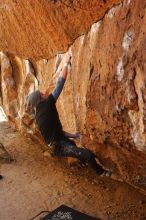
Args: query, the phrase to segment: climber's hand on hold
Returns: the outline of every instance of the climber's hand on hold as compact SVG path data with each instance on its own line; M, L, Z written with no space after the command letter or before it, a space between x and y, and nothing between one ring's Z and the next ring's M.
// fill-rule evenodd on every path
M68 64L66 65L71 65L71 55L68 53L66 53L63 58L63 65Z
M74 135L75 140L76 139L80 139L81 138L81 134L78 132L77 131Z

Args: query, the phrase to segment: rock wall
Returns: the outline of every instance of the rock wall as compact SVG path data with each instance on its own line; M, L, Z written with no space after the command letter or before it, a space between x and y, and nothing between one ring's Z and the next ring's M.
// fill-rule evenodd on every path
M75 1L67 0L1 0L0 3L0 50L7 52L10 52L24 58L31 58L35 59L46 58L50 58L54 56L58 51L65 51L74 41L77 37L84 33L90 28L91 24L99 19L104 16L105 12L116 3L120 2L120 0L91 0L93 1L85 0L73 0Z
M81 143L86 145L97 154L101 162L105 168L113 167L114 171L113 178L124 181L137 187L144 193L146 189L146 117L146 99L145 95L146 85L146 79L145 75L146 67L145 63L146 57L146 2L142 0L138 1L131 0L124 0L124 1L112 7L105 14L102 19L92 24L90 29L86 34L82 34L78 28L77 35L80 35L72 44L69 49L72 54L72 66L64 89L57 105L64 129L71 132L78 130L82 133ZM10 53L1 52L1 102L11 124L21 131L24 134L28 134L42 143L42 140L40 136L33 120L25 111L25 99L28 94L36 89L40 90L47 93L51 92L57 79L54 75L56 60L56 55L50 59L44 59L38 61L34 61L33 57L41 56L36 48L32 53L32 59L23 59ZM45 54L45 58L47 53L44 50L41 54ZM19 53L21 55L21 49L18 45ZM25 50L23 56L27 56ZM27 50L28 54L31 51Z

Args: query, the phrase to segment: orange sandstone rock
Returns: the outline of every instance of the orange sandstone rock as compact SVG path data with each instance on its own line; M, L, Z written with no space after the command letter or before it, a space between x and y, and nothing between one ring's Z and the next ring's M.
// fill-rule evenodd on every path
M76 1L78 0L72 2L68 0L55 0L57 1L45 0L2 0L0 4L0 51L10 52L24 58L32 58L37 60L43 58L48 58L52 57L59 51L64 51L73 43L76 38L87 31L93 23L103 17L107 9L113 6L114 4L119 2L121 0L110 0L106 1L100 0L88 0Z

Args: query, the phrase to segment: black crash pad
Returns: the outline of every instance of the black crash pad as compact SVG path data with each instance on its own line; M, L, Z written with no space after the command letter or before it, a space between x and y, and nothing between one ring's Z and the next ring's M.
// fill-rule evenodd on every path
M90 216L75 210L71 208L64 205L61 205L61 206L57 208L42 219L43 220L99 220L98 218L92 217Z

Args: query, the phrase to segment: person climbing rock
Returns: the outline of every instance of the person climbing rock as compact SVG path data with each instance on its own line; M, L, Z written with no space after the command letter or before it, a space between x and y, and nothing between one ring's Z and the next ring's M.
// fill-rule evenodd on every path
M77 147L76 143L74 142L73 138L77 138L79 137L79 133L71 134L67 132L64 131L60 120L56 106L56 102L58 99L60 94L63 89L65 82L67 78L69 65L71 65L71 57L69 54L65 54L63 59L60 64L61 66L58 79L54 90L49 96L47 96L39 91L39 90L32 92L26 99L26 104L27 108L31 109L35 108L35 116L36 122L41 133L43 137L49 148L50 148L53 155L63 157L71 157L76 158L83 163L87 163L95 170L98 175L102 175L106 172L105 171L95 160L96 156L90 151L86 148L84 147Z

